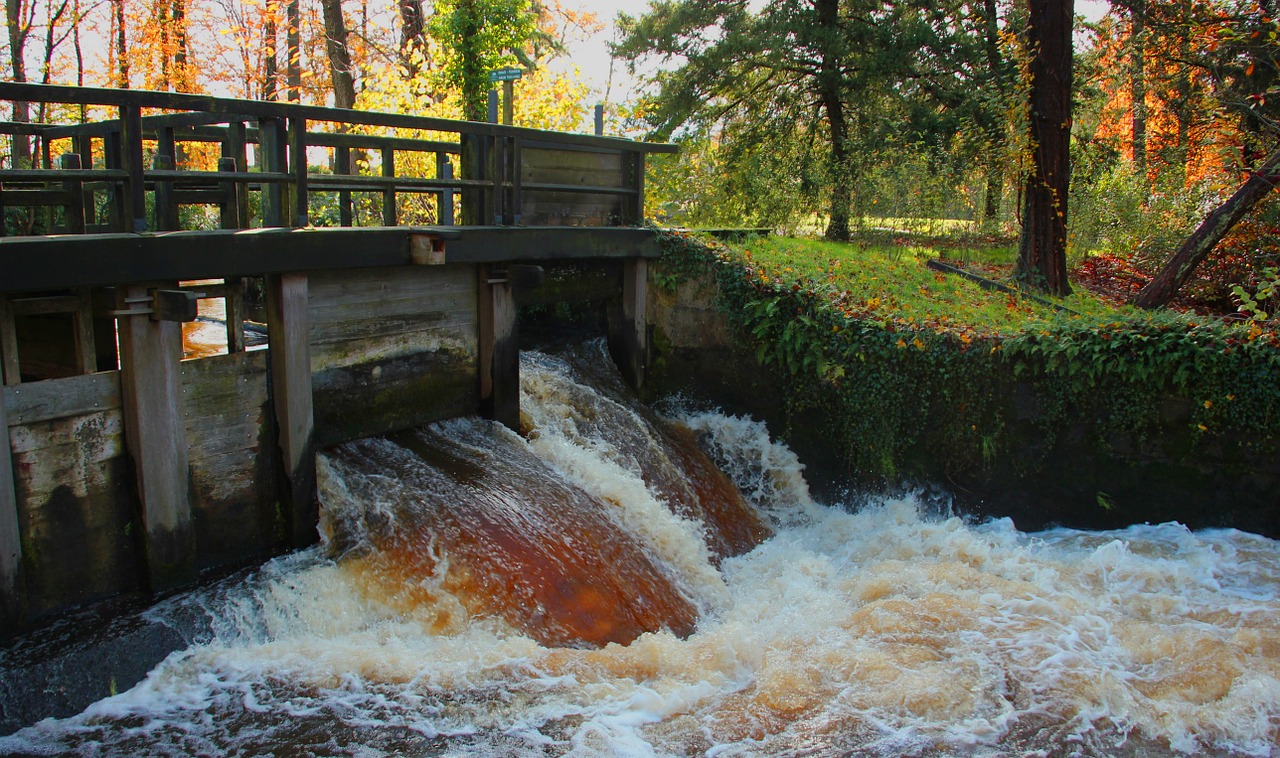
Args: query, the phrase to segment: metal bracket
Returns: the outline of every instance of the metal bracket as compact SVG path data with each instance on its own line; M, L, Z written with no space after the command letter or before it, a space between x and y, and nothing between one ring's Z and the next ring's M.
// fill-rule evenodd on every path
M105 315L115 318L146 315L154 321L190 322L196 320L197 314L198 300L204 296L203 292L180 289L150 289L147 297L124 298L124 303L127 307L123 309L108 310Z

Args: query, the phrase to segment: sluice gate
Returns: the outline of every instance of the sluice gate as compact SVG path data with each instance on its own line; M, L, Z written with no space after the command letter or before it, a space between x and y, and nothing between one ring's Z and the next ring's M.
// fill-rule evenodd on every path
M658 253L650 231L639 229L645 156L672 146L475 123L173 94L0 84L0 99L76 106L99 119L76 124L0 124L12 148L0 171L0 201L7 233L0 240L0 349L4 383L0 419L0 596L7 633L74 606L134 591L164 591L191 583L203 571L238 565L315 540L315 453L321 447L456 416L481 414L516 427L519 418L516 313L521 303L587 300L607 314L611 351L631 382L643 382L646 354L645 261ZM184 329L216 333L215 349L184 352Z

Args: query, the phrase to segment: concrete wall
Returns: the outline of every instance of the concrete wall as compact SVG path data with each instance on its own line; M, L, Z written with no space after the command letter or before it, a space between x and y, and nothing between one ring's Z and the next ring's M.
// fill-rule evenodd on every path
M829 418L816 411L793 416L785 406L785 379L758 365L746 339L735 336L726 316L715 309L715 284L710 280L682 283L674 293L651 287L650 306L654 351L650 384L653 394L677 392L765 420L773 434L785 438L805 463L814 492L832 499L922 487L952 501L961 511L978 516L1012 517L1020 529L1033 530L1056 524L1086 528L1115 528L1135 523L1177 521L1193 528L1232 527L1280 538L1280 459L1251 449L1245 436L1226 433L1208 444L1197 437L1190 419L1191 400L1166 397L1158 433L1109 436L1104 442L1087 414L1077 413L1048 440L1043 428L1034 379L1004 382L992 391L1004 399L1000 412L1005 422L997 455L961 469L944 465L927 451L940 443L921 430L922 443L900 460L901 482L866 482L850 475Z

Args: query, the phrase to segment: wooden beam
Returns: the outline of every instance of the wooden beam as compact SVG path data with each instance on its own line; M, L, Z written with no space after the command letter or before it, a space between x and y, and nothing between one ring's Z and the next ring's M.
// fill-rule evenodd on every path
M517 310L513 290L504 269L483 265L478 267L478 339L480 387L479 391L480 411L484 417L495 420L514 430L519 430L519 357L517 333Z
M129 176L126 185L124 209L126 230L136 233L142 233L147 231L145 208L144 159L140 110L136 105L123 105L119 108L121 128L120 133L121 167L127 171Z
M647 261L641 257L622 262L622 295L618 304L611 309L608 340L611 353L624 378L638 392L643 391L648 367L647 282Z
M83 286L104 286L156 278L188 280L324 269L410 265L412 236L430 235L446 241L446 263L533 262L601 258L655 257L660 254L652 229L568 227L385 227L331 228L226 230L161 233L152 235L106 234L0 239L0 292L23 292Z
M566 133L486 123L296 104L270 101L242 100L184 93L96 88L9 82L0 82L0 99L74 104L107 105L201 111L226 115L229 120L244 120L248 117L303 118L312 121L357 124L383 127L482 135L518 136L529 140L542 140L554 143L618 149L637 149L653 152L673 153L678 151L678 145L663 143L642 143L620 138Z
M180 362L182 351L181 323L169 321L156 321L144 315L122 317L117 321L126 445L133 462L142 518L149 585L154 592L180 587L195 580L197 573L192 511L188 491L188 460L182 404ZM135 284L117 288L117 309L128 309L128 301L149 298L148 286Z
M13 471L4 388L0 386L0 637L7 636L6 632L13 630L21 620L21 594L20 590L21 548L18 514L18 506Z
M266 282L266 297L273 406L277 422L279 443L285 474L286 529L291 545L301 548L316 541L317 505L315 492L316 474L314 416L311 373L308 275L301 273L285 273L268 276Z

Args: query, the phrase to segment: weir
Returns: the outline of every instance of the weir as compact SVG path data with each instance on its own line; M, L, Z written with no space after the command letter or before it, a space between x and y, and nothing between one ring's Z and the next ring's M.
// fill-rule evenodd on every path
M649 232L626 227L643 195L644 144L514 129L174 96L0 86L3 95L115 107L119 118L73 128L94 168L52 167L64 126L0 125L16 136L39 137L40 168L0 170L0 200L33 226L0 241L0 348L4 369L0 471L0 558L7 631L43 624L0 650L0 754L195 755L1263 755L1275 752L1280 701L1280 549L1273 540L1229 529L1193 532L1177 524L1022 533L1007 519L969 521L917 496L814 502L799 459L757 422L671 399L657 413L635 398L647 372ZM546 353L516 349L515 307L586 302L607 336ZM712 347L720 336L696 297L663 312L663 331L688 348ZM215 173L169 167L183 137L232 153ZM312 131L311 122L346 115L359 124L454 133L377 136ZM307 221L331 199L336 227L271 225L263 219ZM359 151L381 157L380 176L346 174ZM552 179L531 163L560 155L574 167ZM170 230L176 217L253 227ZM424 176L403 176L414 151L431 153ZM315 149L332 149L330 174L307 166ZM105 613L63 611L116 597ZM140 612L118 600L139 594L148 599ZM565 220L624 226L566 227Z
M201 572L218 571L316 541L315 456L320 447L477 413L515 428L519 423L516 309L520 303L588 301L607 314L612 351L633 386L643 383L647 353L644 309L646 259L658 254L650 232L640 229L645 155L673 146L466 122L199 96L4 83L0 99L84 108L82 123L0 124L0 133L25 142L33 163L0 167L0 206L7 224L0 242L0 346L4 383L0 425L0 593L6 635L70 607L134 591L163 592L192 583ZM191 350L193 330L215 334L213 349Z

